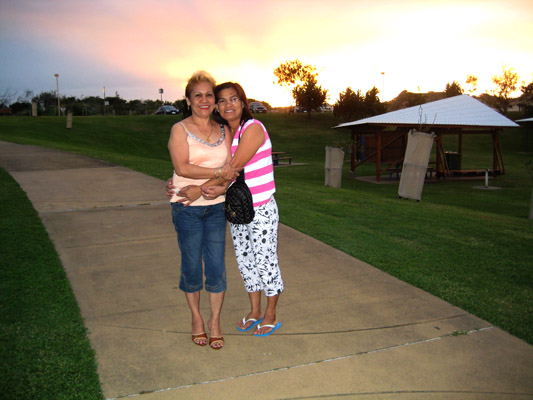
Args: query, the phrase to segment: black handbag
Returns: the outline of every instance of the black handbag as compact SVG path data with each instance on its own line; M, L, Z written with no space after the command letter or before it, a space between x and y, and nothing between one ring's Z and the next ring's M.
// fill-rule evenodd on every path
M253 221L255 213L253 206L253 202L252 195L245 181L244 174L244 170L242 170L236 180L226 191L224 208L226 219L233 224L247 224Z
M244 169L240 171L236 181L232 183L226 191L224 208L226 219L233 224L247 224L253 221L255 213L253 206L253 200L252 195L245 181L245 174ZM239 144L240 142L240 135L239 137Z

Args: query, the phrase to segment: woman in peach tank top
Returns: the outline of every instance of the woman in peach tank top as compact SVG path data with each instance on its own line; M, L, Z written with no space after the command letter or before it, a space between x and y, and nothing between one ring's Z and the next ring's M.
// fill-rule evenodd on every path
M249 108L245 92L238 83L228 82L217 86L214 90L216 96L217 106L213 114L214 120L229 128L228 136L232 136L232 148L233 158L230 165L243 173L251 190L254 204L255 217L251 223L244 225L230 224L239 270L249 297L251 310L237 325L237 329L243 333L254 329L253 334L260 337L269 336L281 327L276 312L279 296L285 290L278 261L277 250L279 217L277 205L274 198L275 187L271 154L272 147L269 136L265 128L259 121L254 119ZM224 173L203 183L194 189L194 193L187 194L188 201L195 201L200 194L206 199L220 198L233 180ZM266 295L267 301L266 310L262 313L261 302L262 292ZM174 182L168 179L166 188L167 196L172 192Z
M172 219L176 230L181 256L181 274L179 287L185 294L192 317L192 340L196 345L205 346L208 342L212 348L217 350L223 347L224 341L220 326L220 317L226 286L226 276L224 259L226 222L223 207L225 198L221 195L215 199L200 196L200 185L214 177L236 178L235 170L226 163L230 159L229 144L231 136L226 134L226 127L209 119L215 106L214 79L204 71L199 71L189 79L186 89L186 99L191 109L192 115L172 127L168 147L174 168L173 181L175 192L171 197ZM204 287L205 274L205 288L209 295L211 307L211 314L207 323L211 336L208 341L203 318L200 311L200 292Z

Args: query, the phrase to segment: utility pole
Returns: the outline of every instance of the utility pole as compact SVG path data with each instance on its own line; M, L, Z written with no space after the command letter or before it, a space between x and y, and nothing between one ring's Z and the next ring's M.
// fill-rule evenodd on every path
M382 78L383 76L382 85L382 103L386 102L385 101L385 88L384 90L385 84L385 72L381 72Z
M59 75L57 72L54 76L56 77L56 88L58 108L58 116L60 116L61 109L60 108L60 101L59 88L58 81Z

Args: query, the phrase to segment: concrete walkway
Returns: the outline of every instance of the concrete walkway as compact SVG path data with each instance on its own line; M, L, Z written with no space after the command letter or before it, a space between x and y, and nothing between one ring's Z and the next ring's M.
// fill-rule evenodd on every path
M0 142L0 165L11 173L32 201L57 249L76 296L98 359L98 370L104 393L107 399L135 396L143 400L184 399L298 399L321 398L380 399L533 399L533 347L484 321L425 292L389 276L373 267L285 226L280 226L279 254L286 290L280 299L278 317L284 326L270 337L260 338L236 330L235 325L248 311L248 300L238 273L231 242L228 234L226 259L228 280L222 327L227 344L219 351L194 345L191 340L190 316L183 293L178 290L178 249L162 181L130 170L86 157L38 147ZM206 295L202 300L205 319L209 317Z

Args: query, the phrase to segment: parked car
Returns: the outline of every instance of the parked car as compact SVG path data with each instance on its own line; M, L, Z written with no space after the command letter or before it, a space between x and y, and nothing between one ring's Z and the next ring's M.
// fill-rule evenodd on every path
M333 107L327 104L323 104L325 105L321 106L317 109L314 109L311 111L316 112L331 112L333 111ZM304 107L300 106L295 106L294 108L294 112L297 113L306 113L307 111L308 110Z
M175 107L171 105L166 105L159 107L156 112L156 114L160 115L163 114L170 114L175 115L179 113L179 110Z
M250 109L252 113L265 113L268 111L267 109L262 103L258 102L250 102L249 105Z

